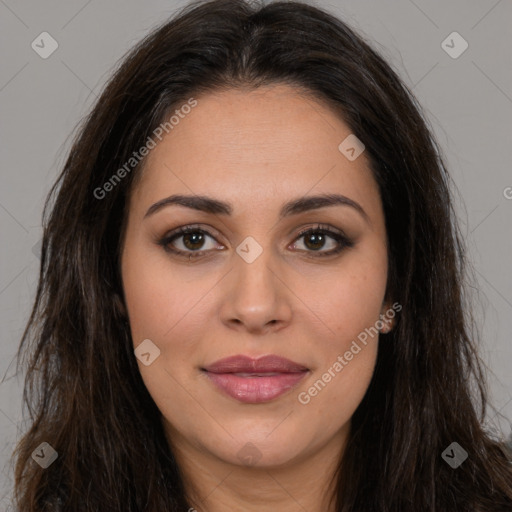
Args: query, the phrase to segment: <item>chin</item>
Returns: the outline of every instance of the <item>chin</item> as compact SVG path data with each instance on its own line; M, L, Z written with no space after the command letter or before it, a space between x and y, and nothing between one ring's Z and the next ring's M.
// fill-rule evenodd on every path
M247 437L249 436L236 437L241 441L232 443L222 453L218 453L217 456L232 464L248 467L266 468L284 466L292 462L300 456L302 449L297 444L292 437L288 436L286 443L283 435L269 440L268 433L262 433L261 437L255 436ZM218 446L214 447L218 450Z

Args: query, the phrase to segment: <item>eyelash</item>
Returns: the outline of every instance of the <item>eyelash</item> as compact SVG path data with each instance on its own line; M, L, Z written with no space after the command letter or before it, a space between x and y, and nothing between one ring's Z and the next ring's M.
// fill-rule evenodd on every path
M329 226L319 224L319 225L302 230L297 236L295 241L311 233L320 233L328 236L332 238L338 243L338 247L329 251L319 252L311 250L306 252L316 253L314 257L325 257L334 255L340 253L344 248L354 247L354 242L342 234L329 229ZM202 256L209 251L184 251L169 247L170 244L181 236L192 233L201 233L215 239L208 231L194 226L184 226L164 237L156 242L167 252L181 256L188 256L189 260L195 258Z

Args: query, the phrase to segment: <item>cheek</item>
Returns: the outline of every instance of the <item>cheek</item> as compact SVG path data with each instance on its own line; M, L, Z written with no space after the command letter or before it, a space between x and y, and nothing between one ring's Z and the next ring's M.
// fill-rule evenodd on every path
M373 250L371 258L364 259L354 254L353 259L347 258L337 272L332 272L328 275L318 275L314 287L308 286L313 281L305 279L299 292L307 301L314 314L309 315L311 323L315 322L319 326L316 332L317 366L310 379L301 389L304 393L299 402L312 409L334 425L348 421L362 399L372 378L378 351L378 330L376 324L382 311L387 275L387 260L384 253Z
M342 370L337 372L331 361L327 371L319 375L305 391L306 394L301 395L302 400L309 400L308 404L300 406L310 410L306 414L305 421L313 422L312 417L321 418L325 429L323 435L328 436L333 435L341 425L347 424L360 404L367 390L371 380L376 362L378 342L376 338L372 344L365 347L361 346L361 351L352 358L346 365L342 365Z
M146 338L154 338L162 341L168 337L179 327L180 323L194 307L197 302L208 290L208 283L201 280L192 282L186 279L186 272L170 271L170 265L164 256L151 253L144 255L135 251L127 251L123 258L123 284L132 333L135 344L140 340Z
M201 342L206 338L204 325L212 321L212 307L209 301L212 287L218 279L207 271L192 273L181 270L175 266L172 270L166 255L156 254L152 251L139 252L131 248L123 256L123 283L134 349L147 338L159 348L159 356L148 368L139 363L140 372L148 390L159 407L169 415L178 414L184 403L191 407L190 398L185 391L182 395L180 385L189 379L194 366L199 364ZM174 396L166 396L170 389L174 390Z
M171 272L169 263L164 256L156 255L150 251L138 251L133 245L124 252L122 263L123 284L134 348L147 338L159 348L160 354L148 367L138 363L142 378L147 389L160 410L170 417L181 417L185 409L190 414L194 409L190 397L180 385L190 368L196 346L192 323L199 305L198 301L208 291L208 283L203 281L191 282L184 277L184 272Z
M308 316L313 324L317 324L319 330L325 337L324 349L326 353L330 353L334 350L344 352L355 338L368 327L374 326L381 313L385 292L387 276L387 258L381 253L368 251L372 258L362 258L360 254L352 254L344 260L342 265L327 272L316 272L314 276L302 272L302 278L295 283L294 291L308 307Z
M366 393L373 374L377 358L379 338L375 324L379 318L385 287L385 278L377 274L371 279L358 274L343 280L323 298L319 297L322 322L321 332L326 332L326 336L317 336L316 367L310 378L299 391L298 401L307 411L307 423L312 422L311 417L321 417L325 430L325 435L333 434L342 425L348 422Z

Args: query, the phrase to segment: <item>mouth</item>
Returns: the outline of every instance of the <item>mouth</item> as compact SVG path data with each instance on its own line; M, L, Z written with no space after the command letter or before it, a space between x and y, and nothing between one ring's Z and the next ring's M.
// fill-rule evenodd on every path
M240 402L257 404L270 401L284 394L294 387L309 373L309 369L297 363L275 355L270 355L255 359L245 356L234 356L220 360L206 367L201 369L216 388Z

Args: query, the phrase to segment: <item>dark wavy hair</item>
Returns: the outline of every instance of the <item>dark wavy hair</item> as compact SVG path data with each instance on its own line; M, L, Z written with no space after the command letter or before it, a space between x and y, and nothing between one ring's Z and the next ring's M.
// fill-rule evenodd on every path
M100 199L97 192L148 138L178 105L208 92L238 88L248 90L271 84L287 84L320 100L333 109L363 143L382 199L389 244L389 267L386 297L403 305L394 330L382 336L372 382L352 418L350 437L332 481L336 483L331 502L338 512L379 512L512 511L512 468L508 448L483 427L488 402L484 366L477 352L476 324L467 296L468 265L453 205L451 181L432 130L414 96L375 49L343 22L324 10L300 2L282 1L269 3L240 0L215 0L191 2L137 44L121 61L89 115L81 123L65 165L49 193L44 207L41 265L35 302L18 350L18 368L27 369L23 401L32 422L15 448L15 499L20 511L183 512L189 508L182 474L164 434L159 411L143 383L135 357L126 313L119 261L130 193L143 168L144 158ZM442 452L455 440L469 453L467 460L455 470L442 459ZM31 460L32 453L44 441L58 452L58 458L45 470Z

